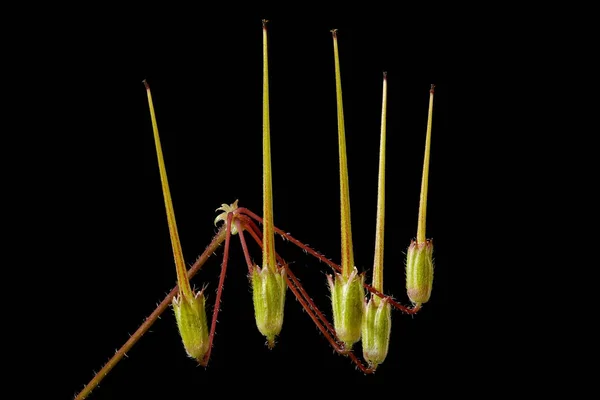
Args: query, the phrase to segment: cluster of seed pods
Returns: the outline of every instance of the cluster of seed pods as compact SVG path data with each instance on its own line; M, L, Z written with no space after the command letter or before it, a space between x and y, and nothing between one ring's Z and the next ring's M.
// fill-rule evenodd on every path
M367 285L365 274L360 273L354 263L342 91L337 30L332 30L337 108L341 218L341 264L337 265L273 225L273 211L270 132L268 51L267 22L263 20L263 214L262 218L235 203L221 206L215 221L224 223L203 254L189 271L186 269L178 234L150 88L145 81L168 223L175 263L178 284L125 345L115 355L75 399L84 399L168 306L172 305L180 335L187 354L205 367L208 363L213 342L232 235L239 235L248 266L257 328L266 339L269 347L273 347L283 325L286 293L289 287L320 330L339 353L349 356L362 372L371 373L385 360L388 352L392 322L392 308L414 315L430 298L433 281L433 245L431 239L426 238L425 229L434 86L431 84L417 232L416 239L411 241L407 251L406 268L406 288L412 307L404 307L383 292L383 255L385 208L385 162L387 99L387 73L383 73L381 125L375 250L372 283ZM306 293L285 262L275 250L275 237L276 233L328 264L335 272L327 277L331 295L332 325ZM193 292L189 280L223 241L225 243L221 275L210 327L205 309L206 303L203 291ZM244 232L248 233L262 248L262 266L254 264L249 256ZM353 346L362 340L362 351L367 367L352 353ZM258 227L257 222L262 224L262 233Z

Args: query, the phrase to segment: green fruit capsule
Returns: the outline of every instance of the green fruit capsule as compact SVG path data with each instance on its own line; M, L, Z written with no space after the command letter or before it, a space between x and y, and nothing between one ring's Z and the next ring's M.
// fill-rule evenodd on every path
M389 346L391 329L391 306L387 300L388 299L378 300L372 297L365 306L365 313L362 328L362 339L363 357L369 363L370 367L374 369L385 360L387 355Z
M434 89L435 85L431 85L430 94L424 159L420 199L417 232L416 240L412 240L407 252L406 273L406 284L408 297L415 306L419 306L429 300L431 294L433 281L433 245L431 239L426 239L426 221L429 163L431 142L432 120Z
M184 347L188 355L201 363L209 347L207 320L205 308L205 298L202 290L193 297L181 296L175 296L172 303L177 324Z
M431 240L427 240L423 243L418 243L413 240L408 248L406 270L406 285L408 297L414 305L426 303L429 300L432 290L434 266L433 263L433 245Z
M273 347L275 343L275 338L280 332L282 328L284 314L285 296L287 287L286 280L286 273L284 268L279 269L279 271L273 271L269 268L255 266L250 278L251 278L256 323L259 331L267 338L267 343L269 348Z
M329 275L327 276L331 292L334 327L338 338L345 344L346 350L351 350L352 346L361 339L361 329L365 299L363 287L364 279L364 275L359 275L355 266L347 280L342 274L335 274L335 280Z

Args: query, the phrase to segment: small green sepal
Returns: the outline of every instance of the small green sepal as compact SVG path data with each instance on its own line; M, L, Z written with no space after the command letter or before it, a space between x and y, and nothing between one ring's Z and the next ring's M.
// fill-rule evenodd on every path
M407 293L409 298L413 304L418 305L425 303L429 300L432 289L434 268L433 259L433 241L429 239L422 243L418 243L413 240L408 248L406 268L406 283Z
M284 313L285 298L287 286L285 268L281 268L277 271L273 271L265 266L261 268L255 265L250 277L252 288L256 323L259 331L263 335L267 338L267 344L270 349L275 345L275 338L280 332L282 328Z
M364 275L359 275L355 266L347 279L341 274L335 274L335 279L330 275L327 276L331 292L334 326L337 336L345 345L346 350L351 350L353 345L361 339L361 328L365 299L363 287L364 279Z
M391 328L391 306L386 297L377 302L373 296L365 306L362 328L362 339L363 357L368 362L370 367L374 369L385 360L389 347Z
M178 328L186 351L189 356L201 363L208 349L209 342L208 337L208 333L207 320L205 308L205 298L202 290L191 298L187 296L178 295L174 297L172 303Z

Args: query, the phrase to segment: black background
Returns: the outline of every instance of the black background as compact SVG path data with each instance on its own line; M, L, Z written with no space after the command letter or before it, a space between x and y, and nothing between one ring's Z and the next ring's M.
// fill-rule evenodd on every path
M68 350L63 396L73 396L129 337L175 284L175 272L143 78L151 86L184 256L189 266L205 248L218 228L213 225L216 207L239 199L239 204L262 215L262 17L269 18L271 126L275 224L340 263L339 188L335 85L331 28L338 28L346 130L355 262L370 280L373 260L381 109L382 71L388 71L387 188L386 204L385 291L407 305L404 275L405 251L416 231L430 83L437 84L434 105L427 224L427 236L434 239L436 267L432 300L414 317L394 312L389 355L374 376L363 376L347 359L335 353L288 290L284 326L275 348L269 351L255 325L246 265L236 236L232 242L231 256L211 361L206 370L184 355L171 309L167 311L92 394L91 399L152 398L164 392L170 398L214 392L239 384L244 388L291 385L409 385L426 389L436 378L441 385L466 387L480 368L471 358L478 352L463 318L464 307L473 300L460 279L471 266L465 250L473 240L474 208L483 194L467 184L475 174L468 112L478 101L474 83L446 83L447 78L436 71L439 56L425 48L418 56L405 57L414 44L400 22L378 20L314 19L301 21L264 15L219 19L203 18L193 25L155 24L141 12L139 23L130 27L108 23L81 45L60 45L71 61L45 92L59 110L53 129L69 133L53 143L59 150L53 166L64 175L47 195L58 204L60 227L72 233L55 248L54 259L64 273L70 307L60 344ZM331 315L325 275L329 269L291 244L278 239L275 245L325 314ZM222 254L220 250L191 282L198 288L207 284L209 316L214 302ZM260 263L260 249L251 245L253 259Z

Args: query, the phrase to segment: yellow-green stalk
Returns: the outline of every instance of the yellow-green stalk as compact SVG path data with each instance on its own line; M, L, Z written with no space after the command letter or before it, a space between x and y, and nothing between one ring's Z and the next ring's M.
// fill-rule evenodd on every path
M376 219L376 234L375 251L373 273L373 287L378 291L383 293L383 278L384 244L385 210L385 183L386 145L387 88L387 74L385 71L383 77L382 102L381 127L380 148L379 163L378 186L377 214ZM374 296L375 302L378 306L380 300L379 296Z
M147 93L153 129L164 199L176 270L179 290L179 294L173 298L172 303L178 327L186 352L191 357L201 362L208 349L208 331L205 307L205 299L202 291L195 294L192 290L188 279L177 228L175 216L163 156L156 119L151 93L148 83L144 81Z
M343 108L340 66L339 59L337 36L337 30L332 30L334 50L337 110L339 159L340 165L340 191L341 213L341 241L342 253L341 258L342 274L335 274L335 279L328 274L328 281L331 292L334 325L338 338L344 343L347 350L351 349L354 343L359 342L361 335L361 327L365 297L363 288L364 276L359 275L354 263L350 214L349 190Z
M258 329L266 337L269 348L274 347L275 339L282 329L286 288L287 290L285 268L277 266L274 245L274 234L271 161L270 137L269 100L268 60L268 50L266 20L263 20L263 257L262 268L255 265L250 277L252 283L255 317Z
M387 300L373 294L366 304L362 326L362 340L363 356L373 370L384 361L388 353L391 329L391 306ZM384 71L383 85L380 150L378 185L377 218L376 223L376 237L373 276L373 287L383 294L384 229L385 209L385 158L386 134L387 88L387 75Z
M431 239L426 239L426 222L427 200L429 167L431 140L432 122L434 91L434 85L431 85L429 103L425 150L419 209L418 224L416 241L411 241L407 254L406 273L406 284L408 297L415 306L419 306L429 300L431 294L433 281L433 244Z

